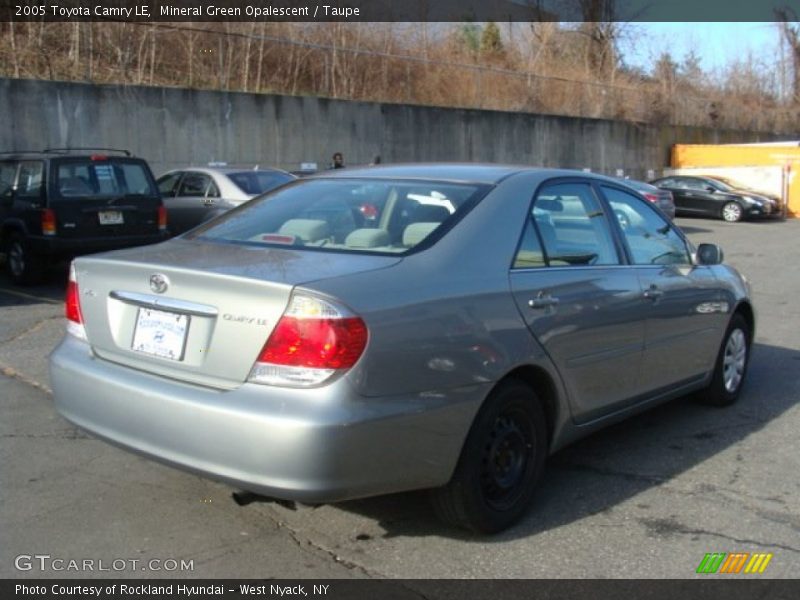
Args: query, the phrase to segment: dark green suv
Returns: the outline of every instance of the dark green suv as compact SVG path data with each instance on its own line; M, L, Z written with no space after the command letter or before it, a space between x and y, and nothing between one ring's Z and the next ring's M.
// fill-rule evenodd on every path
M166 212L148 163L124 150L79 148L75 149L50 149L34 152L0 153L0 247L6 255L6 262L11 278L18 284L30 284L41 280L49 261L70 258L78 255L157 242L167 238Z

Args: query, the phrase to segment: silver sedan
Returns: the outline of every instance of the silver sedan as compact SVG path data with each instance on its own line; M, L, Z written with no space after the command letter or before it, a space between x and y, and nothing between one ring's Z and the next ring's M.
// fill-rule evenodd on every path
M171 234L178 235L245 202L258 195L267 192L295 179L294 175L278 169L247 169L223 167L193 167L168 171L159 177L157 183L165 206L169 215L169 228Z
M487 165L409 165L329 172L295 182L241 206L179 238L157 245L79 258L73 264L67 294L67 335L50 357L51 379L59 412L83 429L137 453L274 498L317 503L430 487L437 512L449 523L481 532L495 532L514 524L529 507L548 455L581 436L662 402L690 393L713 406L734 403L743 386L754 330L754 312L745 280L722 260L722 251L712 243L693 248L678 229L648 202L617 180L580 172Z

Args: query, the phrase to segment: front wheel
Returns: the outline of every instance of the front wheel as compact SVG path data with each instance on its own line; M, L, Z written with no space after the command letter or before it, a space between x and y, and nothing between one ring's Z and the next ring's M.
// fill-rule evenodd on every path
M737 222L741 220L743 216L743 211L741 206L736 202L728 202L723 206L722 211L722 218L727 222Z
M444 487L433 491L433 501L437 514L447 523L482 533L494 533L507 528L520 519L528 509L537 483L543 470L547 451L547 433L543 408L534 391L525 383L512 379L501 383L490 395L476 417L467 438L451 481Z
M719 352L715 366L715 370L709 387L698 395L698 399L703 403L714 406L729 406L737 400L745 379L750 356L751 332L746 320L738 313L733 316L728 327Z

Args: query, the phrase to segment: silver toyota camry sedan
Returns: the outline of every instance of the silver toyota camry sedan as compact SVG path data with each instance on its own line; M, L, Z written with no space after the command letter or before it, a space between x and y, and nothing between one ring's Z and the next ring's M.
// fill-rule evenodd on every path
M276 499L318 503L431 487L434 508L448 522L480 532L495 532L514 524L528 509L548 455L581 436L661 402L690 393L714 406L734 403L744 382L754 330L754 313L746 280L723 262L721 250L713 244L690 245L679 230L650 204L615 179L572 171L501 165L393 165L329 172L292 183L230 211L183 236L161 244L79 258L73 262L67 293L67 335L50 357L51 379L59 412L79 427L134 452Z

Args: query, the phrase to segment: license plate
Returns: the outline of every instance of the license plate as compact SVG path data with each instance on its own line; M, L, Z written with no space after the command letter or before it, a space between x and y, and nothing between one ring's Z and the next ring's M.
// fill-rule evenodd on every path
M139 308L132 346L135 351L177 361L183 360L186 339L189 323L189 316L152 309Z
M98 213L99 221L100 225L110 225L123 224L124 221L122 212L118 211L101 211Z

